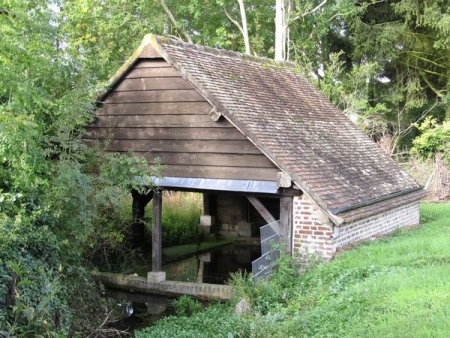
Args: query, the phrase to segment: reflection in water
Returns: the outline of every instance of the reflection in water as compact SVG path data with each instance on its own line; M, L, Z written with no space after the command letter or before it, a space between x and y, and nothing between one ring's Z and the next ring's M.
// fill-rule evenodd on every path
M224 247L196 256L163 266L167 280L184 281L202 283L224 284L229 277L231 273L241 270L251 272L251 262L261 256L261 251L260 246L254 245L233 245ZM107 312L111 312L110 318L113 322L111 326L120 330L128 330L128 331L153 325L158 320L165 316L173 314L172 299L162 296L112 290L108 290L106 294L108 306Z
M152 325L161 318L174 313L172 306L172 299L157 295L142 294L108 289L105 296L107 301L108 307L106 310L110 314L111 326L119 330L128 331Z
M224 284L229 277L230 273L236 272L240 270L244 271L251 272L251 262L261 256L261 251L260 246L254 245L232 245L217 249L213 251L163 266L163 269L166 273L167 280L185 281L192 282L203 283Z

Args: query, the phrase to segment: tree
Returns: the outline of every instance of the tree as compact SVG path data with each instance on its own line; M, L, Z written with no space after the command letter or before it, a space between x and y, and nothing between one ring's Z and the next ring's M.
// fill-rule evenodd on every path
M301 65L306 75L311 75L311 79L331 100L377 140L381 140L387 144L387 152L392 154L405 146L410 146L416 132L410 123L420 122L427 114L432 114L442 120L448 107L448 62L449 55L448 32L441 23L447 21L448 11L444 1L419 2L402 0L388 2L367 0L362 2L330 0L326 2L320 1L296 2L292 12L289 37L293 48L291 58Z
M120 57L109 58L109 53L104 53L105 59L99 60L93 54L87 39L76 45L74 35L70 35L64 24L71 22L67 16L45 0L35 1L24 1L7 2L8 7L0 15L0 30L2 37L2 47L0 51L0 67L2 71L0 91L0 294L7 302L0 306L0 336L45 336L68 335L97 326L99 294L86 266L85 251L95 245L91 236L104 218L105 211L116 208L120 197L129 192L130 187L143 188L132 180L138 175L145 176L149 171L142 171L142 160L131 157L104 156L93 149L87 149L81 141L84 126L92 119L90 112L95 101L95 92L92 79L104 80L106 75L95 72L99 61L116 60Z
M244 41L245 49L245 53L247 54L251 54L251 49L249 39L249 34L247 25L247 21L244 2L243 0L237 0L237 1L239 5L240 13L242 25L231 17L231 16L225 8L224 12L225 14L230 21L239 29L242 34Z
M287 50L286 50L289 32L288 26L291 9L292 4L292 0L276 0L276 5L275 28L275 60L280 60L282 61L286 59Z

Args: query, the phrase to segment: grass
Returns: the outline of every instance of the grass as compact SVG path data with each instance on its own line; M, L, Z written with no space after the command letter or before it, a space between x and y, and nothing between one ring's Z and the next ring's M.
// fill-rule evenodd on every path
M136 337L153 337L174 336L171 327L177 327L176 336L191 337L394 337L450 337L450 226L450 204L424 204L422 208L422 226L408 231L400 230L388 237L365 243L350 251L344 253L331 262L318 265L297 277L288 261L282 264L279 273L267 283L254 284L246 277L236 277L233 282L236 294L247 299L251 306L251 312L244 316L235 316L232 302L226 306L211 306L202 312L189 317L172 317L161 320L155 327L148 328L136 333ZM210 332L206 325L209 314L217 319ZM180 331L180 323L196 323L185 327Z
M167 247L177 245L183 243L195 243L205 239L203 233L198 226L203 209L203 201L202 194L186 192L163 192L162 222L162 241L163 247ZM150 203L146 209L146 215L149 219L148 223L149 227L147 234L151 233L152 204Z

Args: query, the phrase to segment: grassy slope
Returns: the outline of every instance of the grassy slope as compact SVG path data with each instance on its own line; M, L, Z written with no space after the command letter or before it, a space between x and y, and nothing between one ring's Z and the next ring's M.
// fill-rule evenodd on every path
M253 287L243 280L239 283L252 304L252 313L243 317L234 316L231 306L218 308L212 306L204 312L188 318L167 318L158 323L156 327L137 333L138 337L158 337L175 335L181 337L227 337L229 332L235 337L439 337L450 337L450 204L428 204L422 206L422 226L409 232L399 231L392 236L365 244L343 254L330 263L319 265L300 276L294 278L284 271L273 281ZM208 331L207 318L215 318L215 325Z
M405 233L399 231L396 235L374 242L366 244L344 254L333 262L321 266L310 272L311 277L317 281L325 279L322 296L327 300L305 311L299 311L302 315L297 323L305 327L306 333L335 336L344 335L348 337L450 337L450 251L450 205L440 205L423 205L422 210L423 226ZM311 320L322 323L321 327L311 329Z

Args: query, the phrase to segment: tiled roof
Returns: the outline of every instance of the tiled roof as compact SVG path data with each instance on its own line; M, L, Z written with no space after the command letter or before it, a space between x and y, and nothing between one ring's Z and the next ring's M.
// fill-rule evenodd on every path
M250 56L244 54L189 44L166 38L150 36L150 55L156 53L161 55L233 124L242 132L302 189L314 199L318 204L331 213L337 215L359 207L420 189L416 182L394 161L388 156L366 135L361 131L316 88L303 78L292 63L276 63L272 60Z

